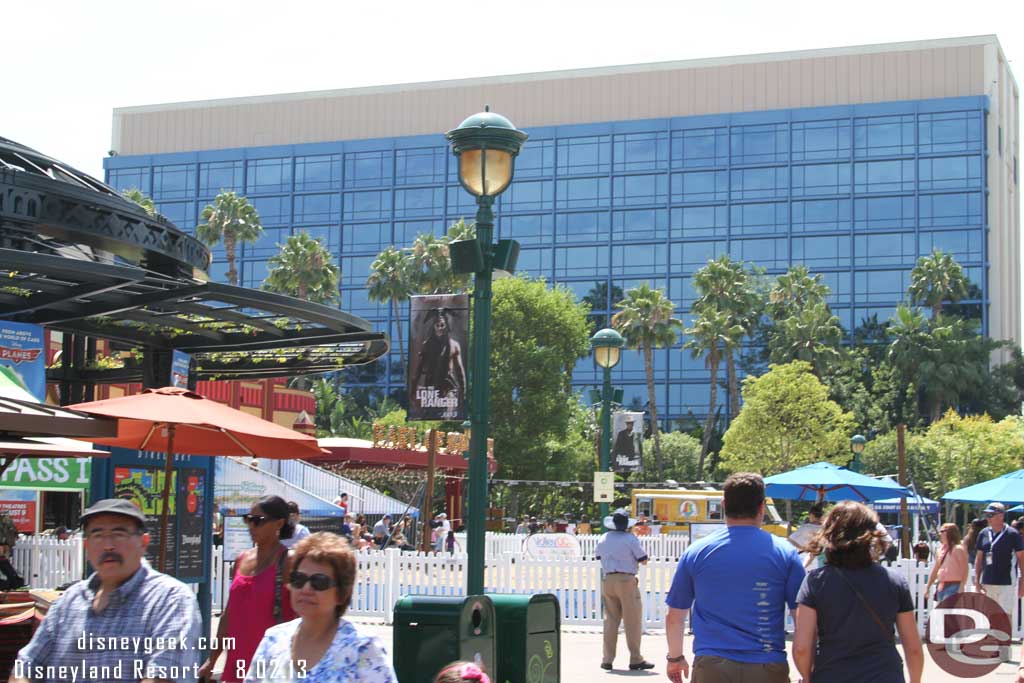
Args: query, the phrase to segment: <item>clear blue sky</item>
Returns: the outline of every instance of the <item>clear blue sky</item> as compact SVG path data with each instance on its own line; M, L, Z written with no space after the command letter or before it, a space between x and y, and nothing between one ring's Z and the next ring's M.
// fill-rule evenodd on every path
M988 2L893 0L790 2L785 0L651 1L558 0L476 3L436 0L432 2L305 2L155 0L133 1L24 0L4 4L2 136L27 144L102 178L102 160L110 146L112 108L124 106L599 66L997 33L1012 68L1024 53L1024 2L1003 0ZM1024 79L1024 66L1014 69Z

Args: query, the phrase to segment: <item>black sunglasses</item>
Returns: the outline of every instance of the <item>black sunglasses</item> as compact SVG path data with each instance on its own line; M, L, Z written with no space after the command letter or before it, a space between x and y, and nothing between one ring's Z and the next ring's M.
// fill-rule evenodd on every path
M308 575L301 572L292 572L290 578L289 582L292 587L298 590L303 588L308 582L313 590L321 592L337 585L335 580L322 573L317 573L312 575Z
M257 527L267 521L273 521L274 518L263 515L246 514L241 517L245 523L250 524Z

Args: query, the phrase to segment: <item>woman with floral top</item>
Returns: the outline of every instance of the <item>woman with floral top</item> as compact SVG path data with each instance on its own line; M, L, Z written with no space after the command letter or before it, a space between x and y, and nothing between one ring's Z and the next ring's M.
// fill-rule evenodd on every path
M350 601L356 577L356 557L346 541L335 534L320 531L297 543L292 552L290 578L292 606L299 618L268 629L255 654L245 679L246 683L281 683L285 681L302 681L306 683L395 683L396 679L389 656L377 638L360 632L355 625L343 618Z

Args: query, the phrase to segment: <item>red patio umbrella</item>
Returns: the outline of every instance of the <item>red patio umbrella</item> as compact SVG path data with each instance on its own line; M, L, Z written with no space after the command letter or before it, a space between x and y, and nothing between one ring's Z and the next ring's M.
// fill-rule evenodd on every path
M292 459L323 455L314 437L300 433L208 399L188 390L172 387L146 389L140 394L79 404L70 408L89 414L118 418L118 433L116 437L86 439L97 444L141 450L165 451L166 457L161 523L161 545L159 555L159 569L164 572L166 563L166 542L171 474L174 453L197 455L246 456L263 458Z

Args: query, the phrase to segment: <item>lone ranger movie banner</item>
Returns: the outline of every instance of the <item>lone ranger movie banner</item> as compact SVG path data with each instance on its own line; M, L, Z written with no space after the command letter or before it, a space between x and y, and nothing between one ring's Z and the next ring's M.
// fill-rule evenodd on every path
M463 420L467 417L465 353L468 333L468 295L428 295L411 297L408 388L409 392L408 420Z
M643 437L644 413L619 411L613 413L612 426L613 445L611 451L611 465L613 470L617 472L642 472Z

